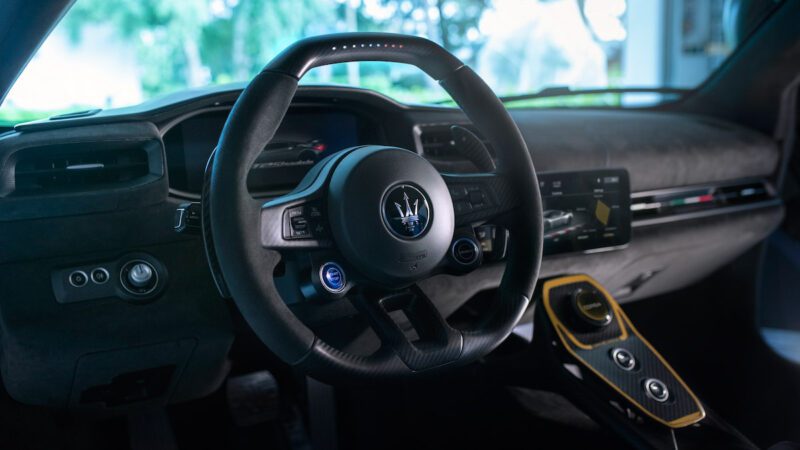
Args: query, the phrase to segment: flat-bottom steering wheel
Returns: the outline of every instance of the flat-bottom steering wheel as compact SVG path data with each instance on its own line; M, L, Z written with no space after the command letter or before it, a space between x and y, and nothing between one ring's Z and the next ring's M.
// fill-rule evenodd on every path
M257 335L278 357L313 377L333 383L351 380L408 377L462 365L487 354L508 336L528 305L537 279L542 253L542 214L539 187L530 154L518 128L494 93L475 72L439 45L423 38L392 34L354 33L309 38L295 43L269 63L249 84L233 106L208 169L204 200L204 231L212 267L217 268L238 308ZM391 147L368 145L341 150L317 163L293 192L265 203L252 198L246 183L249 170L275 134L290 105L300 79L313 67L355 61L388 61L415 65L439 82L496 150L497 171L477 174L440 174L428 161L412 151ZM415 283L438 273L453 243L454 228L500 220L511 234L505 271L496 297L487 313L466 328L453 328ZM316 264L305 276L328 292L325 301L349 301L364 315L381 341L380 349L367 356L348 353L325 343L291 311L275 286L274 271L288 251L337 256ZM455 212L451 192L479 192L482 208ZM417 334L411 338L392 320L393 311L403 311Z

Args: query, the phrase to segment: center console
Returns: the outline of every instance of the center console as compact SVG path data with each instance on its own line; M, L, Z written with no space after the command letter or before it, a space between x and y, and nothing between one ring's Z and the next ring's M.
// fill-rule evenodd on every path
M570 355L581 369L590 372L642 413L659 423L672 428L681 428L695 423L705 418L705 412L699 400L662 356L642 337L619 306L605 289L587 275L577 275L546 281L543 287L543 306L564 351Z
M755 448L752 443L717 416L703 403L661 354L645 339L619 305L603 286L587 275L574 275L545 280L535 312L534 339L537 360L544 363L544 371L556 390L569 398L573 403L598 422L612 430L635 448Z

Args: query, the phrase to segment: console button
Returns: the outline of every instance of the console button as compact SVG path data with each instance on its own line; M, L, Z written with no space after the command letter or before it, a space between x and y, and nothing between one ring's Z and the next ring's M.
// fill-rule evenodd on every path
M305 232L308 228L308 222L306 218L302 216L291 217L291 225L294 232Z
M473 208L471 204L469 202L465 201L459 201L454 204L454 210L457 215L462 214L464 214L472 212Z
M643 384L643 387L647 396L655 401L663 403L669 399L669 392L667 386L661 381L657 379L653 378L646 379Z
M456 262L462 265L472 265L478 261L480 254L480 250L477 243L472 239L464 237L456 240L451 247L451 255Z
M304 210L302 206L293 208L287 211L288 233L285 237L291 239L301 239L310 237L310 233L308 227L308 221L304 214Z
M613 311L611 306L603 294L593 290L581 290L576 291L573 295L572 302L573 308L578 316L586 323L595 327L602 327L608 325L613 320Z
M88 281L88 278L85 272L77 270L69 274L68 280L71 285L75 287L82 287L86 285Z
M621 348L615 348L611 350L610 355L611 358L617 366L626 371L632 371L636 366L636 360L632 353L625 349Z
M346 280L346 276L344 270L336 262L326 262L321 266L319 276L321 285L328 291L332 293L340 293L345 289L347 281Z
M463 198L467 197L468 193L466 187L462 185L457 185L449 187L451 197L455 200L463 199Z
M314 219L318 219L322 217L322 211L320 206L311 204L307 208L307 213L309 218Z
M93 282L97 284L103 284L109 280L109 274L107 270L103 268L96 268L92 270L91 275L90 275Z
M467 198L467 202L473 210L482 209L488 206L490 206L488 201L487 196L484 190L481 186L473 185L466 188L468 193Z
M321 221L317 221L312 223L311 231L314 238L319 239L324 239L328 237L328 231L325 223Z
M324 239L328 237L328 232L326 224L324 220L322 209L319 204L314 203L305 205L294 207L287 210L284 216L284 232L283 234L285 239Z
M483 203L484 197L483 192L482 192L478 190L474 190L469 193L469 202L474 205Z

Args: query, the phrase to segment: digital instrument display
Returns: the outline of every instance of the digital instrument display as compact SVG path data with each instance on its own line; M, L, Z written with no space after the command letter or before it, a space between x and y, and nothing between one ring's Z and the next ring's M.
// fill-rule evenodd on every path
M630 242L631 232L630 188L628 173L623 168L603 170L572 172L542 173L538 175L543 204L544 240L544 254L552 254L590 250L622 246Z
M272 141L265 144L264 152L259 156L251 169L248 179L248 187L252 191L291 190L312 166L319 160L342 149L358 145L360 141L363 125L356 115L344 110L329 110L307 109L290 111L285 117ZM199 193L202 188L205 166L211 153L216 146L228 115L228 110L201 114L183 121L165 135L164 142L168 149L167 155L171 187L187 192Z

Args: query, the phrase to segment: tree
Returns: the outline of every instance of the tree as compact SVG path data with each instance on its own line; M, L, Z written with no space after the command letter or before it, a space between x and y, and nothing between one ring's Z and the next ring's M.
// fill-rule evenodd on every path
M488 4L486 0L310 0L79 0L65 18L65 24L74 42L80 43L87 25L111 26L119 38L135 48L141 71L141 87L147 97L184 88L216 83L247 80L253 76L278 52L293 42L305 36L340 31L375 30L423 35L438 41L469 63L474 62L482 44L477 31L480 18ZM385 64L351 64L348 68L338 67L311 75L321 81L333 80L392 90L412 91L427 88L429 81L418 71L401 70ZM376 5L383 9L376 14Z
M379 22L382 28L393 28L394 32L417 34L435 40L448 50L457 54L468 63L473 63L483 43L479 33L479 23L484 11L489 7L489 0L408 0L401 2L394 0L381 0L382 4L387 7L398 5L394 9L395 13L390 19Z
M188 2L180 0L146 0L130 1L108 0L80 0L65 18L65 25L74 41L80 42L85 25L89 24L113 26L121 40L134 44L142 70L141 77L142 89L147 94L152 95L188 86L195 86L207 83L198 44L200 28L208 19L208 1Z

